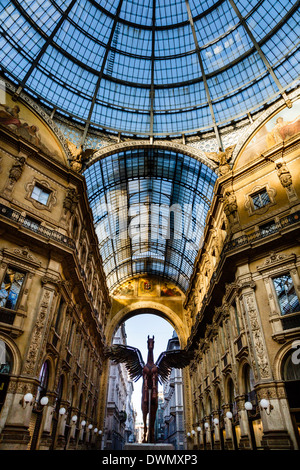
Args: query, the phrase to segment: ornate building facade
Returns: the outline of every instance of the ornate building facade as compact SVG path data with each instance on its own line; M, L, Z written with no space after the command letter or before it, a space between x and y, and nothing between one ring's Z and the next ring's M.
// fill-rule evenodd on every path
M1 449L28 449L77 448L93 446L99 437L94 430L98 428L99 388L103 367L104 330L110 308L110 300L100 257L91 213L86 196L85 179L68 167L66 158L51 131L44 131L44 142L32 140L24 127L22 135L15 135L15 127L3 126L1 130L1 289L1 422ZM32 113L23 108L28 124L43 126L42 122ZM47 392L48 403L42 406L42 398Z
M192 333L189 341L195 345L196 357L191 372L193 415L193 431L197 431L190 439L190 444L203 448L299 448L299 401L296 390L299 386L299 224L299 149L299 137L266 150L251 161L239 158L232 169L220 178L216 184L214 201L208 215L206 237L198 258L193 280L185 301L186 313L192 325Z

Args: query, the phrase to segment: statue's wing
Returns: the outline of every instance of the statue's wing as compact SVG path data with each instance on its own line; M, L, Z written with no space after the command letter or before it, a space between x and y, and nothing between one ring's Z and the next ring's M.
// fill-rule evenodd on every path
M83 157L83 161L86 161L90 159L98 150L98 149L89 148L84 150L82 155Z
M124 363L126 367L130 377L133 381L137 381L142 375L143 368L145 364L139 349L130 346L118 344L115 344L106 350L106 356L114 362L118 364L120 363Z
M72 142L68 140L67 139L67 144L72 155L73 156L77 156L80 152L80 148L79 148Z
M216 163L219 163L220 161L220 160L218 152L204 152L207 157L212 160Z
M226 148L225 149L226 154L227 158L227 160L231 160L230 159L232 156L233 150L234 152L235 145L231 145L233 146L230 146Z
M170 373L173 368L179 369L183 369L184 367L188 366L193 358L194 354L192 351L188 351L180 349L170 350L162 352L156 362L156 364L158 371L158 375L162 382L166 382L168 379Z

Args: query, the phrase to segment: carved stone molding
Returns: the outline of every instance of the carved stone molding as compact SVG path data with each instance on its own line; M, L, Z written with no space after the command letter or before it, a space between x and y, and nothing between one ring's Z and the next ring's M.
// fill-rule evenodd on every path
M0 258L8 262L12 262L28 270L28 267L32 267L37 268L41 266L41 261L36 258L29 249L29 248L25 246L23 247L19 247L12 249L3 248L0 252Z
M254 354L255 361L257 365L260 375L262 379L271 378L271 370L268 358L266 347L261 329L259 314L256 304L254 292L248 292L243 294L245 313L247 314L249 327L249 339L252 344L251 352Z
M266 259L262 265L257 265L257 270L260 272L266 271L270 269L283 264L294 263L295 263L296 259L296 254L292 253L292 254L279 253L279 252L272 251Z

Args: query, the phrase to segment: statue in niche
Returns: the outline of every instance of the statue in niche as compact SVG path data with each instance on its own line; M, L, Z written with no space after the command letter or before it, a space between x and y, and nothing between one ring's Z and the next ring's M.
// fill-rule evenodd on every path
M16 162L14 163L9 172L9 179L13 181L14 182L18 181L22 174L25 163L25 157L18 157Z
M236 197L234 193L234 191L226 191L225 193L225 197L223 198L224 208L225 215L226 215L228 219L231 215L235 216L237 211L237 204Z
M235 145L227 147L224 151L223 151L221 147L219 147L219 152L205 152L206 156L210 159L217 163L218 163L219 167L218 166L220 176L222 176L229 172L231 168L228 162L230 161Z
M137 381L139 378L143 378L141 407L143 415L144 427L144 431L143 442L154 443L154 430L156 417L156 413L158 406L158 381L163 382L167 381L170 373L173 368L182 369L189 365L195 354L191 351L178 349L163 351L155 363L153 354L154 346L154 335L151 339L148 334L147 344L148 350L147 362L145 365L140 350L130 346L119 344L115 344L106 350L107 357L117 364L124 363L129 373L130 377L133 381ZM149 413L149 423L147 429L147 416Z
M292 184L292 179L291 174L287 168L285 163L281 162L276 164L277 174L281 183L284 188L289 188Z
M76 189L74 188L68 188L66 197L65 198L63 204L64 209L69 211L72 215L74 213L76 206L80 198L80 197L77 193Z

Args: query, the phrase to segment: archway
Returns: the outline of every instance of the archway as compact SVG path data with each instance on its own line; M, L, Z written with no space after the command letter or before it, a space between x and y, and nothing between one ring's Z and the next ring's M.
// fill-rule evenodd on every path
M144 364L148 359L147 336L154 337L154 363L158 360L160 354L167 350L180 348L179 339L173 323L170 319L170 314L165 307L163 313L157 308L152 308L124 309L120 318L120 322L116 322L116 326L112 338L112 343L126 344L131 347L136 348L140 351ZM158 384L158 409L156 414L155 435L155 442L171 442L177 448L184 443L184 408L183 375L182 370L176 369L171 372L170 379L172 387L165 383ZM109 372L109 381L107 385L107 404L105 424L106 435L110 437L104 449L114 449L120 441L122 436L116 436L116 428L121 433L121 427L116 418L120 409L125 408L122 401L124 382L124 369L111 361ZM142 392L143 382L141 378L133 382L129 381L128 388L132 394L130 406L125 409L128 413L133 407L136 414L136 425L140 432L137 437L133 434L135 439L141 442L143 435ZM164 436L164 428L169 431L170 420L172 433L167 432ZM173 392L175 386L177 392ZM130 428L127 423L126 429ZM169 409L173 410L172 415ZM111 428L115 430L111 433ZM116 404L113 412L114 403Z

